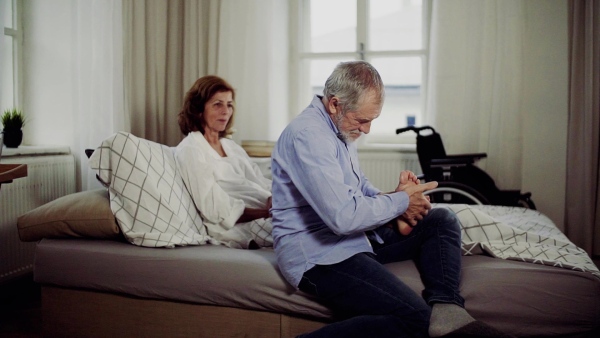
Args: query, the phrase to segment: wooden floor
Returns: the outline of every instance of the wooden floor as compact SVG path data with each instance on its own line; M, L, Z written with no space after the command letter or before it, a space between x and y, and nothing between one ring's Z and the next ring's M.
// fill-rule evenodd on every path
M42 336L40 287L33 280L32 274L28 274L24 276L19 277L0 285L0 337L16 337L14 338L28 337L37 338Z

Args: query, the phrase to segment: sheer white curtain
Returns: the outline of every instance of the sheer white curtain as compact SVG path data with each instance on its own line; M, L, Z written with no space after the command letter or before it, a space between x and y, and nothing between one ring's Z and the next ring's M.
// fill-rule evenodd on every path
M518 150L522 141L520 109L522 84L522 39L524 27L524 13L523 2L519 0L485 1L475 0L445 0L433 2L430 50L428 91L426 123L435 127L442 135L447 152L457 154L462 153L487 152L488 158L478 164L493 177L500 189L520 189L522 154Z
M236 141L249 140L276 140L287 123L288 91L288 2L277 0L256 0L250 1L222 0L220 13L217 74L228 80L237 90L235 126L237 131L233 136Z
M2 30L2 34L0 40L0 105L1 103L0 109L0 113L4 112L5 107L8 108L8 105L4 102L2 102L3 97L2 96L2 88L4 80L3 74L4 62L5 62L4 57L4 45L5 41L4 30L4 17L5 13L3 11L0 15L0 29ZM0 8L4 11L6 6L5 5L5 0L0 0ZM0 141L0 147L4 146Z
M572 241L584 249L591 255L600 256L600 3L590 0L571 0L569 4L570 76L570 97L567 166L567 190L565 223L566 227L566 233Z
M283 111L287 104L287 2L275 0L236 1L232 0L195 0L139 1L125 0L124 12L125 28L125 51L127 107L131 113L132 132L138 136L175 147L182 137L177 122L177 116L185 93L197 78L209 74L218 75L230 82L237 92L235 127L238 131L233 137L238 141L245 139L274 139L286 124L287 112Z
M121 0L74 1L75 29L73 36L73 58L74 90L73 101L75 125L74 139L72 148L77 160L77 171L78 177L81 181L81 190L86 190L98 185L94 175L89 169L84 151L87 148L93 148L100 145L101 141L113 133L122 130L129 131L129 119L124 108L123 79L122 4Z
M211 0L133 1L124 0L124 32L125 48L124 53L126 106L131 115L131 125L132 133L140 137L171 146L177 145L182 137L177 122L177 115L181 107L184 94L198 77L208 74L214 74L217 41L215 37L218 33L219 1Z

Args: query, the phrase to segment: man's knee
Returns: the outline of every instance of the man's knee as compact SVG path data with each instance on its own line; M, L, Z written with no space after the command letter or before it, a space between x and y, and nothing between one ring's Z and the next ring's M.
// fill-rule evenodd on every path
M456 215L453 211L445 208L434 208L429 211L428 216L431 220L431 223L443 228L451 231L460 233L460 224Z

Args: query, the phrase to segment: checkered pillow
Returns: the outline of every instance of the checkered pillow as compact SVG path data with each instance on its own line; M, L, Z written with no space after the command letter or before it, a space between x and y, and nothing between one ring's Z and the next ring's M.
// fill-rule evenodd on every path
M177 245L199 245L208 243L219 244L208 235L200 217L177 169L172 148L140 138L125 132L119 132L106 139L94 152L89 161L90 167L95 170L99 178L109 187L111 208L125 237L133 244L148 247L173 247Z

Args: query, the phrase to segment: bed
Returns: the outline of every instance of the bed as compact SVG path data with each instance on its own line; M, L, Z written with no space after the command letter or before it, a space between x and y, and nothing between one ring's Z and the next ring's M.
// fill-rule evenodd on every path
M23 241L37 241L33 279L42 286L42 315L44 336L81 337L133 336L156 337L292 337L340 319L316 299L292 288L280 275L272 248L249 250L233 249L214 243L202 227L201 220L185 196L185 188L177 184L176 169L169 169L172 153L170 148L120 132L102 143L90 160L91 166L108 188L95 189L65 196L21 216L18 221L19 235ZM463 246L461 292L465 299L467 310L476 318L518 337L595 337L600 331L600 273L587 254L568 240L549 219L539 212L521 208L440 204L435 206L452 209L458 216L462 226ZM412 260L385 266L419 294L424 289L417 270ZM144 178L133 177L139 170Z

